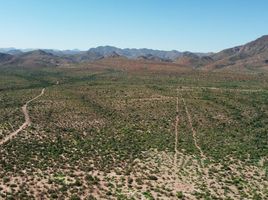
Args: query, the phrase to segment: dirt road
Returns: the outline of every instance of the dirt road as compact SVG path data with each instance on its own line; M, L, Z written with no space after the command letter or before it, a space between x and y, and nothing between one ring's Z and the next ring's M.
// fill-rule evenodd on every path
M28 104L37 99L43 95L45 91L45 89L42 89L41 93L39 95L28 101L22 106L22 111L25 117L25 121L18 129L11 133L3 139L0 141L0 145L2 145L9 141L10 140L14 137L20 132L28 126L29 126L31 122L29 114L27 108Z
M192 118L189 112L186 102L184 98L182 98L182 100L184 104L185 110L188 120L188 122L189 122L192 133L193 138L194 142L194 143L196 147L199 151L202 158L205 158L205 156L200 146L198 145L196 137L196 132L194 128L193 127Z

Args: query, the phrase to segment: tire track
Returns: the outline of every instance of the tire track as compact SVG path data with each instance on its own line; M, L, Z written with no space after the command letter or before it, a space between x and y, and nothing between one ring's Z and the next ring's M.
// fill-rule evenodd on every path
M189 112L185 99L182 96L182 99L185 109L189 124L190 124L190 126L192 133L193 138L195 146L199 151L202 158L206 158L206 157L203 152L201 148L198 144L196 137L196 132L194 128L193 127L192 118Z
M178 106L179 102L179 98L177 96L176 101L176 113L175 128L175 138L174 153L175 151L174 156L174 162L173 164L174 170L173 170L175 182L174 184L174 188L176 189L176 185L178 182L177 174L176 173L178 168L177 164L178 150L177 151L178 143L178 128L179 118L178 114L179 110Z
M10 140L14 137L20 132L31 124L31 122L29 114L27 108L28 104L37 99L43 95L45 91L45 87L44 89L42 89L41 93L32 99L26 102L22 107L22 111L24 115L25 119L25 122L16 130L10 134L0 141L0 146L4 144Z

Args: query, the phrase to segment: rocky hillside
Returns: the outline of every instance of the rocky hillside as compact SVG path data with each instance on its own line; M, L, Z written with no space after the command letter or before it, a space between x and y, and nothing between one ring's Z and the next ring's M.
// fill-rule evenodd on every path
M239 46L224 50L211 56L211 58L215 61L207 65L204 68L209 70L227 68L248 68L252 69L257 68L267 68L268 64L268 35L261 37L254 41L248 43L244 45Z

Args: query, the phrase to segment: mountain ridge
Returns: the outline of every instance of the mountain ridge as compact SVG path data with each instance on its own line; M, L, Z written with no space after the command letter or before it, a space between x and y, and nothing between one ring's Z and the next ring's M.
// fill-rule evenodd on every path
M211 70L234 69L261 69L268 70L268 34L256 39L243 45L225 49L217 53L206 53L180 52L175 50L169 51L156 50L143 48L144 49L133 49L127 48L123 49L111 46L101 46L87 50L89 51L69 50L64 50L64 51L49 49L40 49L29 51L21 50L13 48L0 49L0 65L11 66L28 66L32 67L47 66L59 66L69 64L75 64L93 62L104 59L109 59L111 64L111 59L117 59L116 63L120 64L118 61L127 59L141 61L148 61L158 63L172 63L195 69Z

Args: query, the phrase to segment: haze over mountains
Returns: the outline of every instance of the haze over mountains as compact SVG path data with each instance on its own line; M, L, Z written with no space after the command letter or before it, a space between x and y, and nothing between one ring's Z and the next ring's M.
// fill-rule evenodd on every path
M0 49L0 66L12 66L35 67L43 66L48 67L58 66L72 64L87 63L109 58L116 58L117 60L128 60L145 61L176 64L187 67L195 68L199 68L207 70L215 70L229 68L241 69L242 68L255 68L267 70L268 66L268 34L256 40L243 45L223 50L217 53L203 53L181 52L175 50L171 51L167 51L147 49L122 49L110 46L101 46L96 48L92 48L87 51L71 50L64 50L64 51L49 49L36 50L30 49L26 49L4 48Z

